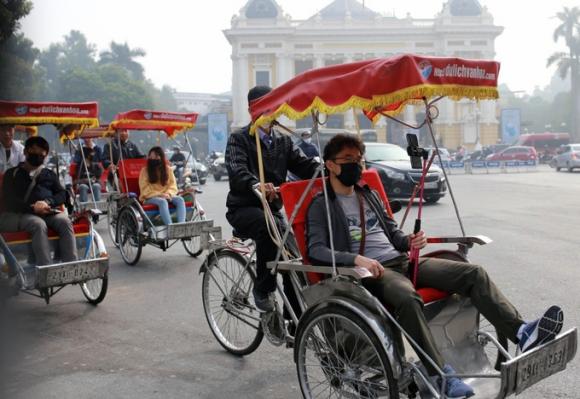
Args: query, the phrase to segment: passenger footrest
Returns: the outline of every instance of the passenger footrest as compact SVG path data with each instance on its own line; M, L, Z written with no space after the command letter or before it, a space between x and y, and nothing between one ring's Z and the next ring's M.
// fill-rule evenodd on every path
M152 227L152 236L158 240L168 240L185 239L200 236L204 233L204 229L213 227L213 220L204 220L200 221L194 221L179 223L175 223L168 225L156 226Z
M56 264L41 266L36 266L36 275L35 288L39 289L65 285L66 284L79 283L98 278L104 277L108 269L109 261L108 257L99 258L79 261Z

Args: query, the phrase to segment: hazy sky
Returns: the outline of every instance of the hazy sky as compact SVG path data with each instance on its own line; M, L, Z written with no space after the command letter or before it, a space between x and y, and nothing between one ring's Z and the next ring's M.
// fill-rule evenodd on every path
M247 0L53 0L33 0L34 8L30 15L23 20L23 31L39 48L44 49L51 43L62 40L62 36L74 29L82 31L91 43L95 43L99 51L106 48L111 41L128 42L131 47L139 47L146 50L147 56L141 60L147 75L158 86L168 84L181 91L220 93L231 89L231 47L221 31L230 27L231 17L245 4ZM497 60L501 62L500 82L508 84L512 90L532 91L534 87L548 85L554 69L546 69L546 60L553 52L564 48L562 42L557 46L552 39L552 33L558 22L553 16L564 7L580 6L580 0L556 0L542 1L520 0L480 0L481 4L488 7L495 19L495 23L506 28L496 41ZM444 0L365 0L366 6L376 11L404 17L408 11L414 18L431 18L440 11ZM283 9L295 19L307 19L333 0L277 0Z

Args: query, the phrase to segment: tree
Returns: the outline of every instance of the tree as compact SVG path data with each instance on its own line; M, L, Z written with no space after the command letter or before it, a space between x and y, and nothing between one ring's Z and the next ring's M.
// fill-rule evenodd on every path
M71 68L92 69L95 65L96 45L88 43L87 39L80 31L72 30L69 34L64 37L64 41L61 45L61 50L64 57L65 65L62 66L66 69Z
M110 50L101 52L99 64L110 64L117 65L127 70L132 75L133 79L140 80L144 80L144 67L139 63L133 59L139 57L143 57L147 54L144 50L139 48L131 49L127 43L122 44L112 41L110 45Z
M22 34L17 34L12 36L0 45L0 87L0 98L6 100L11 100L34 99L41 90L40 83L40 73L33 67L39 53L39 49L34 48L33 43Z
M168 85L164 85L160 90L156 88L151 84L151 88L153 92L152 95L154 101L154 105L156 109L167 111L177 111L178 107L174 95L175 90Z
M7 40L19 29L20 25L19 20L29 14L33 6L31 1L27 0L3 0L0 4L0 44L4 43Z
M570 130L575 142L580 140L580 42L580 9L577 7L570 8L564 7L563 11L559 12L556 16L561 22L554 31L553 37L555 42L563 37L569 52L557 52L553 54L548 58L547 65L557 64L558 72L563 79L570 73L573 117L571 119L572 125Z

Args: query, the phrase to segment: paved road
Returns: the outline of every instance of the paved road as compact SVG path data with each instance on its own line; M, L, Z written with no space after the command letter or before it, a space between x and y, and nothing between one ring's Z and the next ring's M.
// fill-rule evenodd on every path
M199 260L188 258L181 247L177 246L164 253L147 247L140 263L136 267L124 266L117 251L112 248L109 295L99 307L93 307L85 303L78 287L66 287L48 307L39 299L22 296L13 299L1 323L3 334L0 338L0 358L1 398L260 398L299 398L300 394L290 351L272 347L266 342L253 354L245 358L236 358L225 353L211 335L203 314L200 291ZM561 304L566 311L566 327L580 325L578 290L580 283L578 227L580 223L580 173L556 173L546 168L537 173L504 175L454 176L452 180L468 234L484 234L494 239L493 244L472 250L472 261L485 265L497 283L525 316L532 318L553 302ZM524 398L580 398L580 360L575 360L568 370L526 392ZM424 227L429 234L458 234L459 230L453 216L450 198L445 198L438 204L426 207ZM222 226L227 226L223 215L227 182L209 182L201 198L209 214ZM105 221L99 227L105 235Z

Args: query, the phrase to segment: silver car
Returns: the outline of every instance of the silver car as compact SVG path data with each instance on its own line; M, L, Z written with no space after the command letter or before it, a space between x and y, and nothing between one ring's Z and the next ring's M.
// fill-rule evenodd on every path
M566 145L562 145L558 153L550 162L550 166L554 168L558 171L563 168L567 168L569 172L572 172L574 168L580 168L580 144L570 144Z

